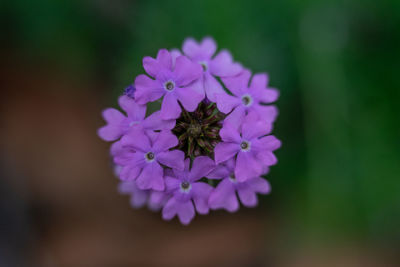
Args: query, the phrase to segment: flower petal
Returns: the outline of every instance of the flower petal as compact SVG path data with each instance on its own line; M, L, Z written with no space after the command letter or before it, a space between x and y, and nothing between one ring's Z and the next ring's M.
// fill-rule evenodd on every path
M215 102L217 101L216 96L216 94L226 94L226 93L223 89L222 85L208 72L205 72L203 76L203 79L204 89L206 93L207 97L210 101Z
M114 125L120 124L124 121L126 117L119 111L113 108L106 108L102 113L102 115L105 121L110 124L116 124Z
M214 75L222 77L226 77L238 75L242 70L242 66L238 63L234 63L231 54L226 50L222 50L222 51L218 53L210 63L210 72Z
M136 150L138 150L144 152L149 152L151 148L150 140L149 139L145 134L141 128L134 128L120 140L123 146L131 146Z
M239 105L225 118L224 123L225 124L230 124L234 127L238 129L241 125L243 122L245 117L246 111L245 107L243 105Z
M277 110L276 106L270 105L267 106L263 105L256 105L258 104L251 106L251 109L255 111L264 122L270 123L274 122L276 118L278 115L278 108Z
M216 164L218 164L227 160L235 156L240 150L240 148L238 144L232 143L228 143L222 142L217 144L214 150L215 156L215 160Z
M205 96L205 93L203 80L203 76L202 75L199 79L188 85L185 88L189 89L198 94L202 96L202 100Z
M251 140L265 135L269 133L270 132L272 127L271 124L260 121L256 121L258 122L246 122L242 124L242 137L247 140Z
M172 196L166 203L163 208L162 212L162 216L164 220L171 220L177 213L177 209L176 205L177 203L176 201Z
M237 129L234 127L229 123L225 123L221 129L219 133L220 136L224 142L230 142L239 144L241 141L241 137Z
M156 162L151 162L153 163L147 163L139 176L136 181L137 183L138 188L142 189L143 190L148 189L152 189L158 191L163 191L165 187L164 183L163 174L163 170L161 166Z
M167 69L171 69L172 67L172 57L170 53L167 49L160 49L158 52L157 56L157 60L161 66L162 66Z
M132 181L136 179L140 173L142 168L137 167L135 166L133 167L128 165L128 166L123 167L120 173L119 178L123 181Z
M99 137L105 141L114 141L120 138L123 134L123 128L120 126L112 124L108 124L108 125L102 127L98 129L97 133Z
M146 71L150 76L155 77L159 71L163 70L164 69L171 69L172 67L172 58L168 50L164 49L160 49L158 52L157 57L156 59L149 57L145 57L143 60L143 66Z
M230 212L234 212L238 210L239 208L239 204L236 196L235 189L232 183L229 179L223 179L218 185L211 194L208 201L210 209L221 209L221 208L225 209Z
M196 211L200 214L207 214L209 211L208 200L210 195L213 190L213 187L208 184L202 182L198 182L192 184L193 199L195 204Z
M167 93L164 97L161 107L161 118L165 120L175 119L179 117L181 112L181 108L178 103L175 94L171 93Z
M161 117L161 113L160 111L156 111L150 115L144 120L142 121L142 125L144 129L151 130L159 130L170 129L174 128L176 121L177 120L163 120Z
M279 91L276 89L267 87L268 81L268 75L265 73L258 73L260 74L255 74L252 79L251 84L249 88L250 91L255 95L259 102L267 103L271 103L275 101L279 98Z
M136 185L135 181L123 181L118 184L118 192L121 194L131 194L136 189Z
M140 104L146 104L146 103L154 101L160 98L165 94L165 90L164 89L158 81L154 80L147 76L142 74L143 75L138 75L135 80L135 89L136 87L135 96L135 100Z
M231 175L234 171L234 169L236 165L236 160L235 158L231 158L231 159L223 163L227 168L230 172Z
M168 130L164 130L157 134L156 139L155 138L152 148L153 152L157 153L165 151L169 149L178 145L178 139L172 132Z
M113 173L115 177L120 178L120 174L121 172L123 167L119 165L114 165L113 168Z
M256 192L253 190L248 186L244 186L237 189L238 195L243 205L247 207L253 207L257 205L258 203Z
M224 164L220 164L216 166L216 168L207 175L205 176L209 179L222 179L228 177L230 174L231 173L227 166L224 165Z
M267 73L258 73L253 75L250 86L250 89L258 88L259 89L263 89L267 88L268 80L269 82L269 77Z
M251 178L257 177L261 174L262 170L262 166L261 165L251 152L241 152L243 151L239 152L236 160L235 175L236 178L238 182L243 182Z
M211 58L214 54L217 48L217 47L216 43L214 39L210 37L205 37L201 42L200 46L201 52L201 56L208 59L209 58Z
M110 152L111 156L115 156L122 152L123 152L123 147L121 142L119 141L117 141L112 144L110 148ZM133 152L133 149L132 150Z
M157 154L157 161L158 161L162 164L174 169L183 170L184 168L184 158L185 156L183 151L178 150L174 150L172 151L167 151Z
M145 118L146 110L146 105L135 103L137 102L133 99L125 95L124 95L119 98L119 104L123 110L127 113L129 119L135 121L141 121Z
M189 172L186 170L182 170L184 171L176 169L172 169L175 177L180 180L183 181L181 180L186 180Z
M238 98L234 96L228 95L228 94L224 92L225 93L218 93L214 95L216 100L217 106L220 111L227 114L228 113L233 109L241 104L241 100Z
M266 194L270 193L271 189L271 187L268 181L265 179L261 177L257 177L251 179L247 182L250 188L257 193Z
M155 211L159 211L164 205L168 199L168 194L164 193L166 192L156 191L150 191L150 193L148 201L148 206L150 210Z
M185 54L186 55L193 60L206 60L210 59L215 52L217 47L215 41L210 37L206 37L200 42L202 43L198 43L192 38L187 38L184 42L182 49Z
M130 203L133 208L140 208L144 206L147 202L149 195L149 191L141 190L138 188L131 194Z
M210 158L206 156L200 156L195 158L192 164L192 168L191 169L188 177L190 181L196 181L204 177L212 171L216 166L213 160Z
M188 158L184 160L184 170L172 169L172 171L175 177L180 180L186 180L188 179L190 163L192 161Z
M200 102L204 99L204 93L202 94L197 92L193 90L189 87L184 87L186 88L177 88L175 92L179 101L187 111L191 112L195 111L195 110Z
M115 164L123 166L129 165L133 161L136 156L137 158L137 154L136 154L134 149L130 147L125 147L121 149L121 150L118 154L113 157L114 161Z
M174 69L175 66L176 58L177 58L183 54L177 49L171 49L170 53L172 58L172 65Z
M273 135L269 135L252 142L254 143L253 147L258 151L273 151L281 147L281 141L274 136Z
M143 66L146 71L150 76L155 77L159 71L161 71L164 69L172 69L172 62L173 64L172 58L168 50L164 49L160 49L158 52L157 57L156 59L149 57L145 57L143 60Z
M168 200L162 211L162 216L164 220L168 220L172 219L177 214L182 224L186 225L190 223L190 221L194 218L195 214L193 203L190 201L181 202L177 201L173 196L172 198Z
M258 94L258 99L259 97L260 102L266 103L270 103L274 102L279 98L280 94L278 90L274 88L266 88L262 93Z
M174 177L169 176L165 176L165 180L166 192L170 193L179 189L181 182L182 181Z
M195 211L193 205L194 204L190 201L188 201L181 203L177 203L177 212L180 222L185 225L188 225L194 217L195 215Z
M251 72L246 69L242 71L242 72L235 76L231 77L222 78L223 83L224 83L228 90L230 90L233 94L237 96L241 96L242 94L247 92L248 84L251 76Z
M277 164L278 161L275 155L270 151L262 151L257 154L257 158L266 166L271 166Z
M202 68L200 64L195 63L191 61L185 56L181 56L176 59L176 60L174 72L176 78L175 79L177 85L181 87L185 86L198 79L202 74Z
M185 38L182 48L182 50L185 55L192 59L196 57L200 54L201 54L201 48L197 41L192 38L187 38L186 40Z
M145 70L150 76L155 77L156 75L160 70L160 66L159 62L155 59L149 56L145 56L147 57L144 57L142 62Z

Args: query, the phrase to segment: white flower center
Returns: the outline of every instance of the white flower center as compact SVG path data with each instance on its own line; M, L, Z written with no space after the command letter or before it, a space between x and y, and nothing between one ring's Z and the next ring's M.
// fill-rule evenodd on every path
M251 106L253 102L253 98L250 95L246 94L242 96L242 101L243 105L247 107Z
M229 180L233 183L237 183L236 177L235 176L233 172L229 177Z
M205 61L199 61L198 63L202 66L203 70L203 71L207 71L208 69L208 63Z
M192 186L191 185L188 181L183 181L180 185L180 191L184 193L188 193L190 191Z
M138 121L133 121L129 123L129 127L133 127L132 126L140 124L140 122Z
M144 157L145 157L145 160L149 163L154 161L155 160L155 156L153 152L150 152L146 153Z
M240 147L243 152L245 152L249 151L251 147L251 143L248 141L243 141L240 143Z
M170 80L166 82L165 81L164 86L165 90L169 91L173 91L175 88L175 83L171 80Z

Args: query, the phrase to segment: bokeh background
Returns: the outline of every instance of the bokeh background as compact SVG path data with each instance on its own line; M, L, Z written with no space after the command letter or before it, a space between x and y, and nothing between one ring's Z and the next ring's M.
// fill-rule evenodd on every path
M72 1L36 0L7 0L0 3L1 40L0 45L1 124L0 139L0 266L66 266L278 266L400 266L400 81L398 72L400 65L400 0L296 1L235 1L231 0L175 1L82 0ZM267 176L273 187L272 195L261 197L259 207L232 214L223 211L213 212L208 216L197 216L190 226L182 227L177 220L163 222L160 214L143 209L130 209L128 197L118 194L108 155L108 145L96 136L96 129L103 125L100 113L103 108L116 105L118 94L142 72L141 61L144 55L155 56L159 48L179 48L185 37L192 36L198 39L209 35L215 38L220 48L229 48L236 59L255 72L269 72L272 86L280 89L281 97L277 104L281 112L274 131L284 144L278 152L279 162Z

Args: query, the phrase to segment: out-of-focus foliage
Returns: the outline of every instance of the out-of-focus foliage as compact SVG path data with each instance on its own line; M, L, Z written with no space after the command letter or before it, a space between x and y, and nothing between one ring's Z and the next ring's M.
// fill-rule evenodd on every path
M208 35L213 36L221 48L229 48L236 59L255 72L267 71L270 75L270 84L282 90L278 105L281 113L274 131L283 142L283 148L277 153L281 163L272 168L269 178L273 187L273 193L261 207L272 206L287 228L288 235L311 234L324 236L351 235L388 242L400 239L400 125L399 120L400 80L398 76L400 57L400 2L396 0L388 1L233 1L229 0L179 1L95 1L63 1L43 0L31 1L15 0L1 4L0 20L7 42L1 43L6 49L17 50L25 56L38 60L53 62L80 80L88 76L101 77L109 83L109 91L101 93L111 106L116 96L141 72L141 58L146 55L155 56L159 47L171 48L180 47L185 37L192 36L198 39Z

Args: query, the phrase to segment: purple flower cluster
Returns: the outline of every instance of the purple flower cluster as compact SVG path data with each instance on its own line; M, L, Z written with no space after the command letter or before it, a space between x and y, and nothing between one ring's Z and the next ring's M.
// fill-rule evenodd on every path
M217 47L215 41L207 36L199 43L191 38L185 40L181 51L160 49L156 58L148 57L143 58L143 66L147 74L138 75L132 85L125 89L124 93L119 99L119 105L126 115L111 107L103 111L103 117L107 124L98 130L98 134L104 141L115 141L111 147L110 152L115 164L115 173L121 181L118 191L131 196L131 205L136 208L146 205L152 210L162 210L162 219L169 220L177 216L183 225L189 224L196 214L207 214L209 210L222 209L232 212L238 211L240 201L245 207L253 207L257 205L257 194L269 194L271 185L261 176L269 173L269 167L278 162L273 152L280 147L281 142L271 134L273 124L278 113L276 107L270 104L279 98L278 90L268 87L268 74L253 74L235 61L227 50L222 50L216 53ZM158 100L162 103L160 109L146 116L146 104Z

